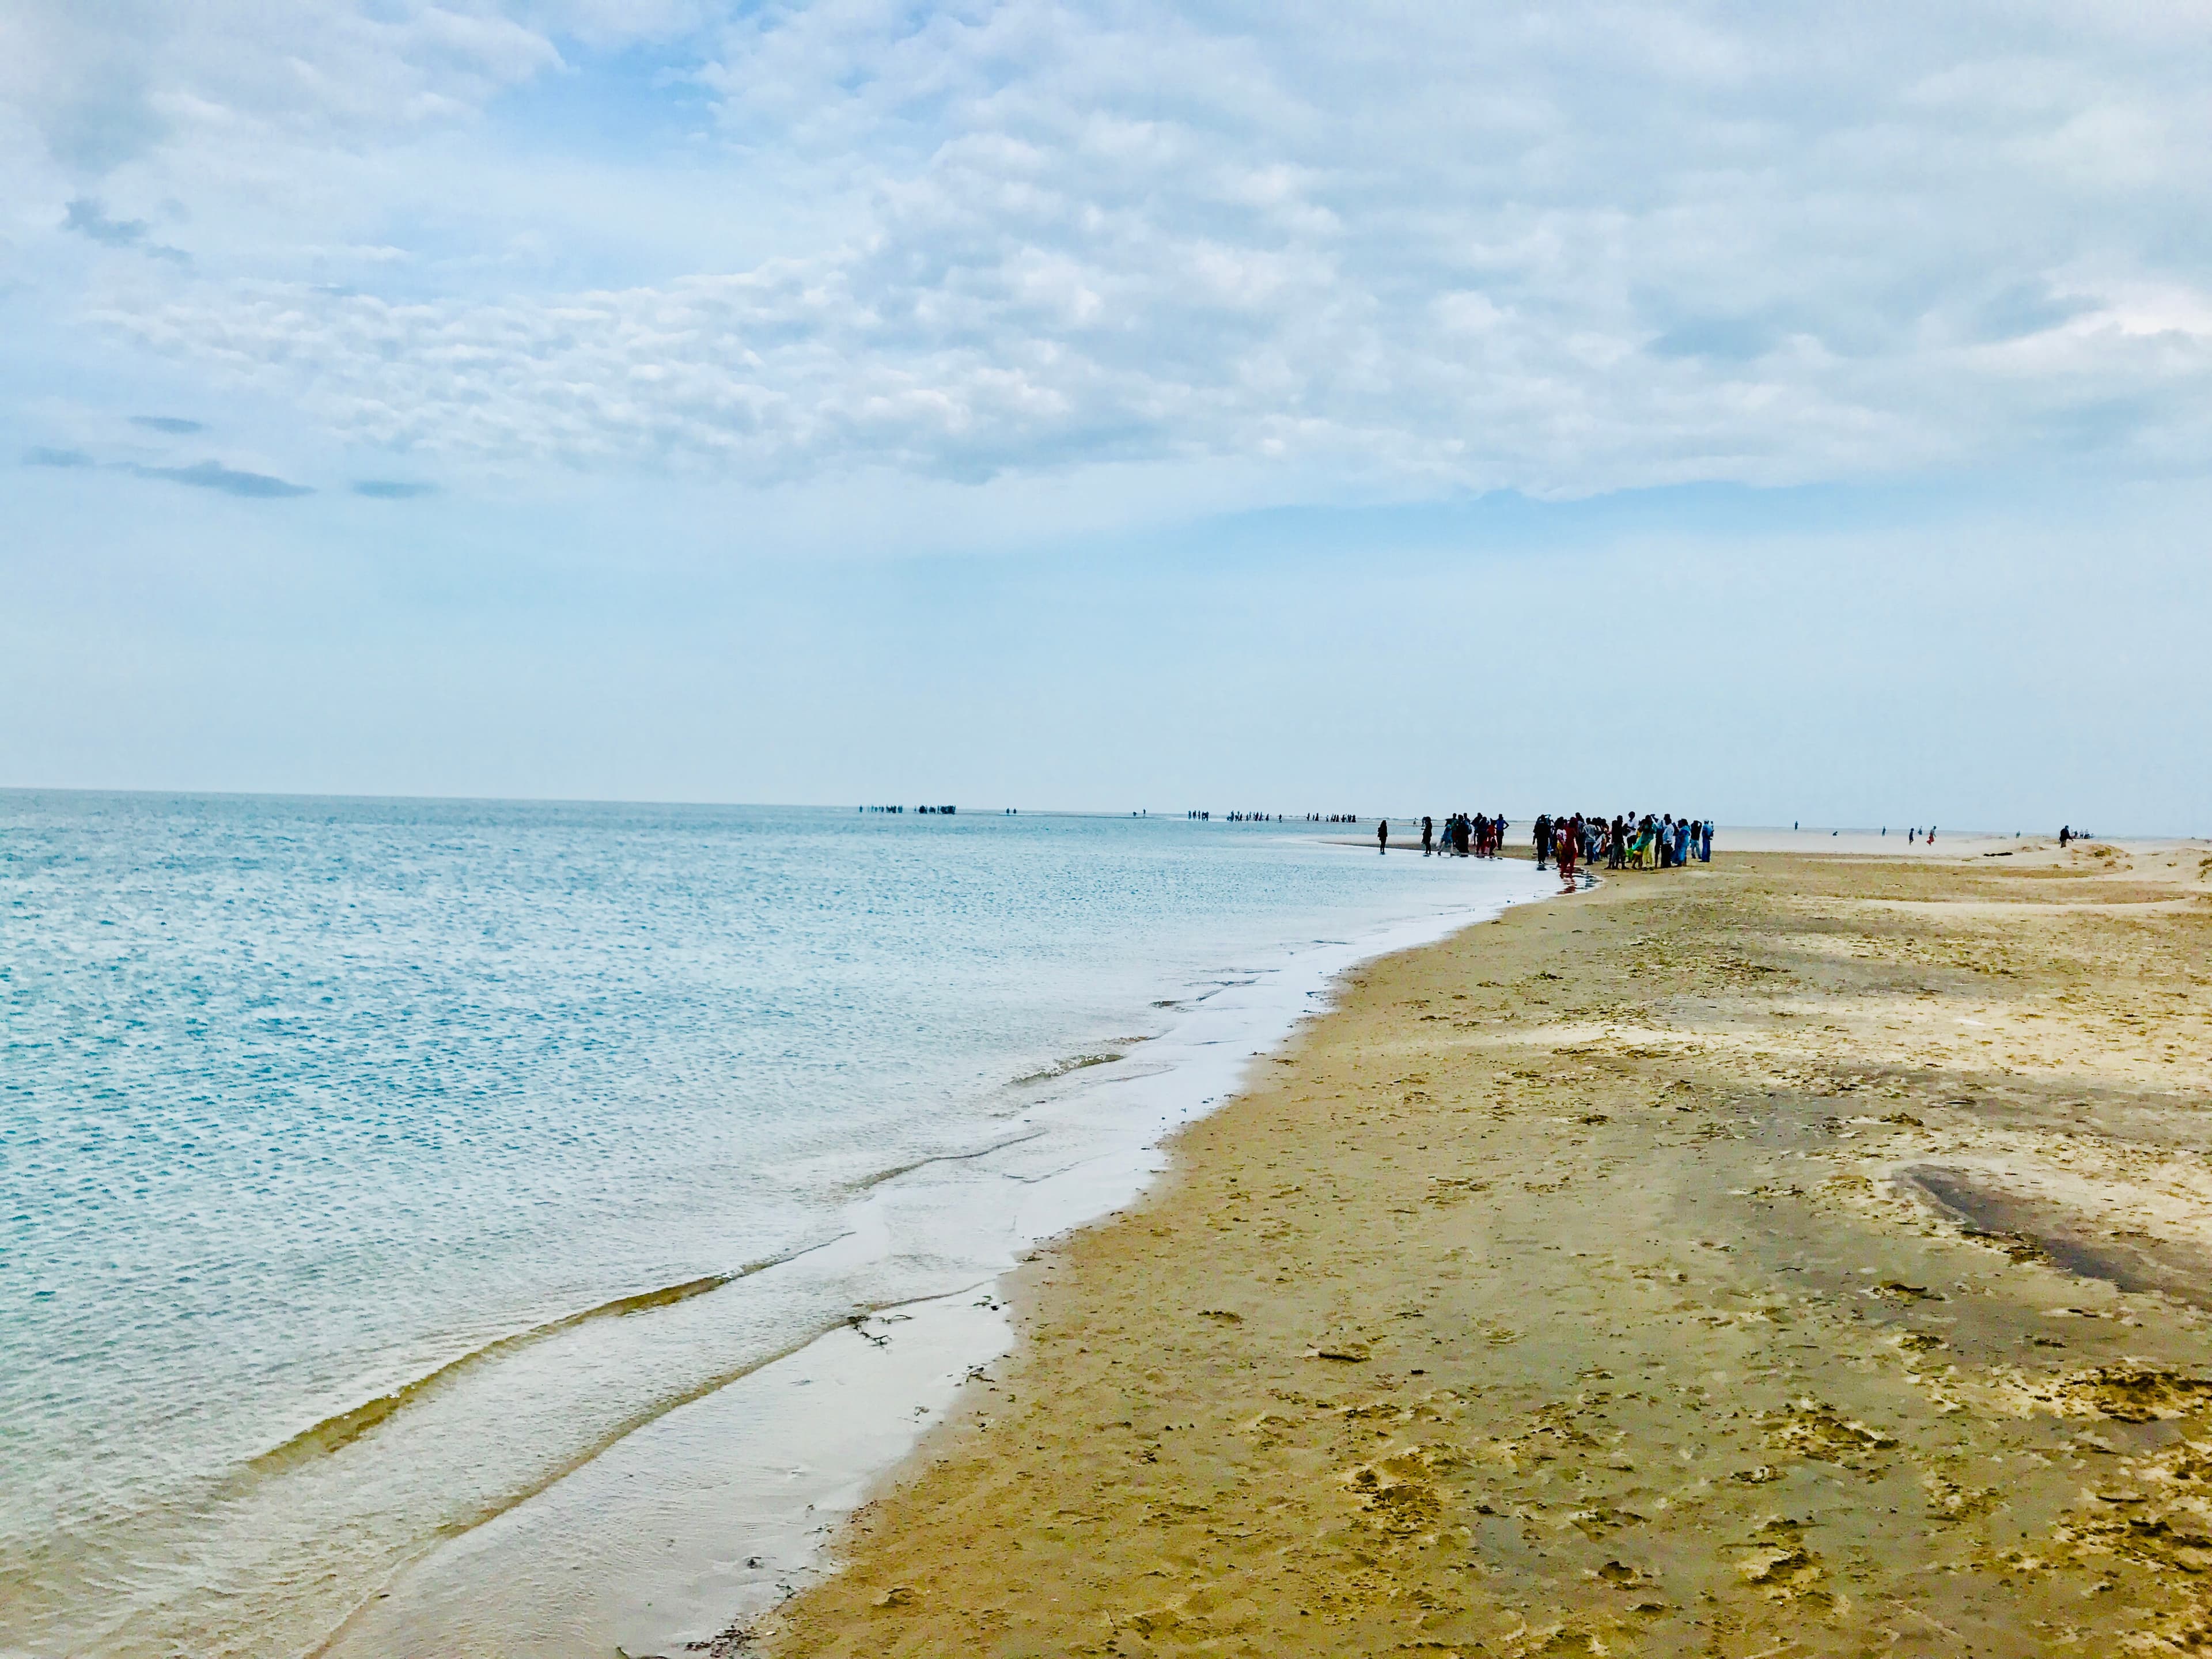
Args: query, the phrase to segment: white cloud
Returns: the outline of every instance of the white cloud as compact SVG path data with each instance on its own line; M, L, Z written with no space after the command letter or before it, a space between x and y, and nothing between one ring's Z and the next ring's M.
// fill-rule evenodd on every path
M544 247L488 200L477 243L418 248L397 224L300 225L299 246L375 248L337 289L230 266L195 244L199 271L133 272L99 288L85 310L113 334L293 405L339 438L470 465L703 471L770 481L879 465L960 479L1108 461L1249 458L1387 488L1499 487L1568 493L1700 478L1774 483L2065 459L2092 440L2104 467L2191 466L2212 385L2212 264L2202 36L2159 12L1858 7L1821 23L1748 6L1570 3L1543 9L970 0L924 9L880 0L748 8L301 4L268 40L248 38L264 8L147 12L141 50L41 0L3 27L38 37L67 96L11 88L71 166L131 154L148 190L251 134L264 193L338 150L404 159L408 133L498 108L501 89L593 70L593 49L662 40L668 74L714 99L714 140L667 169L708 216L736 181L787 179L848 202L834 237L797 206L757 228L774 253L733 270L650 270L603 289L491 283L516 251ZM118 196L114 223L149 211Z
M349 0L290 0L276 7L241 0L204 0L185 8L155 0L15 0L0 16L0 98L27 112L58 161L96 174L167 143L187 145L240 126L319 134L341 131L368 137L476 108L497 91L558 65L560 54L544 33L492 7L398 0L372 6Z

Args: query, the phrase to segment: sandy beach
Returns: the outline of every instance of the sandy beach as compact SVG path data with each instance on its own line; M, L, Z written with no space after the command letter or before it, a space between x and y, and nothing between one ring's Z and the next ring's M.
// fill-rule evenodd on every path
M2212 848L2017 844L1927 860L1730 852L1682 872L1626 875L1363 968L1289 1048L1255 1063L1243 1094L1176 1138L1172 1170L1133 1209L1040 1251L1006 1286L1020 1340L844 1534L844 1569L715 1646L790 1655L1106 1655L2013 1654L2196 1651L2212 1641Z

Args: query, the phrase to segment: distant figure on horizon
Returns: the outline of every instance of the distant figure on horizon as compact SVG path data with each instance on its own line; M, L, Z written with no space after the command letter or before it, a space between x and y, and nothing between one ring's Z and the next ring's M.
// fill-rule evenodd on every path
M1389 832L1389 823L1387 819L1379 821L1377 832L1378 844L1378 854L1386 854Z

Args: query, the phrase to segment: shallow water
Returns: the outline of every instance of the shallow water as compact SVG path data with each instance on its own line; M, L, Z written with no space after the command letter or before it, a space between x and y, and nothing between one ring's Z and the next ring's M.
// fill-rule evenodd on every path
M0 1342L0 1649L78 1654L305 1652L410 1559L514 1507L626 1435L835 1325L852 1309L941 1292L1006 1218L969 1213L979 1189L928 1174L1006 1141L1006 1180L1043 1180L1114 1106L1090 1081L1142 1077L1146 1048L1213 992L1264 981L1305 952L1350 953L1389 927L1519 893L1525 867L1375 856L1327 844L1322 828L1052 817L867 815L846 811L189 798L0 793L0 1198L5 1269Z

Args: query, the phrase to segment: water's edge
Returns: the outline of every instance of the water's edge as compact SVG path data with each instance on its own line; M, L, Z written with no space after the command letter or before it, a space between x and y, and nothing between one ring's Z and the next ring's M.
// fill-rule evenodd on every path
M313 1654L347 1659L417 1651L566 1658L581 1653L677 1654L738 1627L828 1569L836 1531L953 1409L963 1382L1009 1349L1012 1330L995 1283L1037 1244L1124 1208L1168 1165L1161 1141L1237 1093L1250 1061L1284 1045L1302 1022L1328 1010L1340 975L1380 957L1432 944L1550 891L1550 877L1530 867L1507 890L1342 939L1316 940L1188 1000L1167 1030L1120 1061L1085 1066L1056 1080L1032 1112L1036 1133L880 1177L848 1208L834 1243L760 1275L805 1273L840 1284L894 1256L941 1263L941 1284L854 1318L639 1425L541 1490L416 1559L362 1602Z

